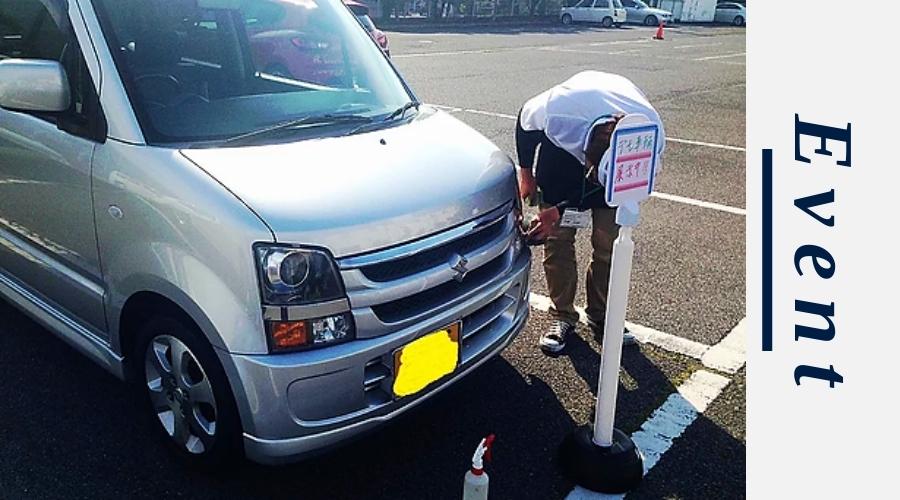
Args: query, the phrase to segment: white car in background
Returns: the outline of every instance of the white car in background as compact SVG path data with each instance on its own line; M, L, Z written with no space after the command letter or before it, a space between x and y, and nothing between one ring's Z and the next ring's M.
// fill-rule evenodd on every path
M649 26L658 26L660 23L667 24L672 20L672 13L668 11L648 6L646 3L640 0L621 0L626 12L627 22L632 23L637 23Z
M742 26L746 24L747 15L746 12L746 7L738 3L724 2L725 3L720 3L716 6L715 17L715 22L728 23L737 26Z
M563 24L569 25L575 22L588 22L599 23L604 27L618 26L626 21L627 14L620 0L581 0L572 7L563 7L561 10L561 20Z

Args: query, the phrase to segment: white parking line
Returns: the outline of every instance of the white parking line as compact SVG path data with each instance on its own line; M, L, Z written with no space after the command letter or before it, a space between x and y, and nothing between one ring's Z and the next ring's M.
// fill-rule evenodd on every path
M705 47L718 46L723 44L721 43L710 43L706 44L693 44L687 45L673 46L672 49L680 50L681 49L694 48Z
M654 345L667 351L687 356L699 360L707 367L722 372L732 374L737 372L746 363L745 344L746 318L743 318L726 336L713 346L708 345L675 335L659 331L649 327L626 321L626 326L638 342ZM548 312L553 303L549 297L535 292L531 292L529 298L530 307L543 312ZM579 314L579 319L582 324L587 324L585 311L584 307L576 306L576 310Z
M694 61L706 61L718 59L729 58L734 57L745 56L747 52L740 52L742 53L737 53L721 55L703 57L694 59Z
M743 147L713 143L691 140L667 137L667 141L669 141L686 144L695 145L713 148L735 151L745 152L747 150Z
M662 332L651 328L626 321L626 327L634 334L636 341L653 345L668 351L684 355L699 360L711 348L707 345L684 338ZM531 307L544 312L549 311L552 303L549 297L531 291L529 299ZM576 307L582 323L587 324L585 311L583 307Z
M742 216L746 216L746 210L742 208L733 207L726 205L675 195L654 191L651 196L661 199L711 209ZM432 104L430 105L450 113L466 112L467 113L501 118L511 120L518 119L515 115L494 112L474 109L454 107L443 105ZM733 146L687 140L667 137L667 141L706 147L729 150L740 151L744 151L744 148Z
M630 44L634 43L638 44L649 43L653 40L643 39L638 40L623 40L600 42L596 42L588 44L590 46L598 46L617 45Z
M729 334L715 345L710 348L701 358L702 363L708 367L723 372L733 374L742 368L746 361L746 317L737 324Z
M514 120L518 119L516 115L473 109L468 109L443 105L431 104L434 107L451 112L458 112L463 111L469 113ZM743 147L706 142L668 137L667 141L700 146L727 150L744 152L746 149Z
M652 197L674 202L676 202L691 205L703 208L707 208L733 214L737 215L746 216L746 209L734 207L726 205L694 199L691 198L655 191L651 193Z
M709 406L721 393L730 382L729 378L704 370L696 372L671 395L631 437L643 456L644 474L646 475L659 461L663 454L669 450L674 442ZM565 499L570 500L601 500L622 499L625 495L612 495L596 493L577 486Z
M608 54L611 55L628 54L632 54L641 52L644 49L638 48L634 49L629 49L618 51L609 52Z

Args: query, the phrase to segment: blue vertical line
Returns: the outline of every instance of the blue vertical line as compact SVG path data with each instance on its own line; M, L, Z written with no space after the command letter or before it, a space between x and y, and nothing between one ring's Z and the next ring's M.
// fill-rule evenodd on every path
M763 219L762 224L762 260L762 351L773 351L773 322L772 318L773 292L772 277L773 279L772 260L773 243L772 239L773 229L772 206L772 193L773 189L772 178L772 149L762 149L762 169L763 173L762 200Z

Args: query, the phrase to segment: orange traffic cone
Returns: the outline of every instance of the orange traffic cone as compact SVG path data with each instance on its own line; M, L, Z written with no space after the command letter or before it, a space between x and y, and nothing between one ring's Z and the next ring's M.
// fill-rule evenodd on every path
M660 22L659 26L654 36L653 35L653 39L658 40L664 40L664 33L663 22Z

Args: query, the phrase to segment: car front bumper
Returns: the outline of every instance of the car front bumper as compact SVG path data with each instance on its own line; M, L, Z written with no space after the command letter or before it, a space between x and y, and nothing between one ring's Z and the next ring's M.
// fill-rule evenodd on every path
M455 382L503 350L522 329L529 314L528 298L530 255L526 248L501 276L426 320L383 336L361 339L323 349L279 355L228 355L238 382L232 381L242 414L244 448L248 458L259 463L272 464L291 462L370 430L408 410ZM394 350L430 332L438 330L457 321L462 321L464 333L467 324L479 326L476 332L462 335L459 367L455 372L415 395L398 399L391 396L393 377L391 362Z

